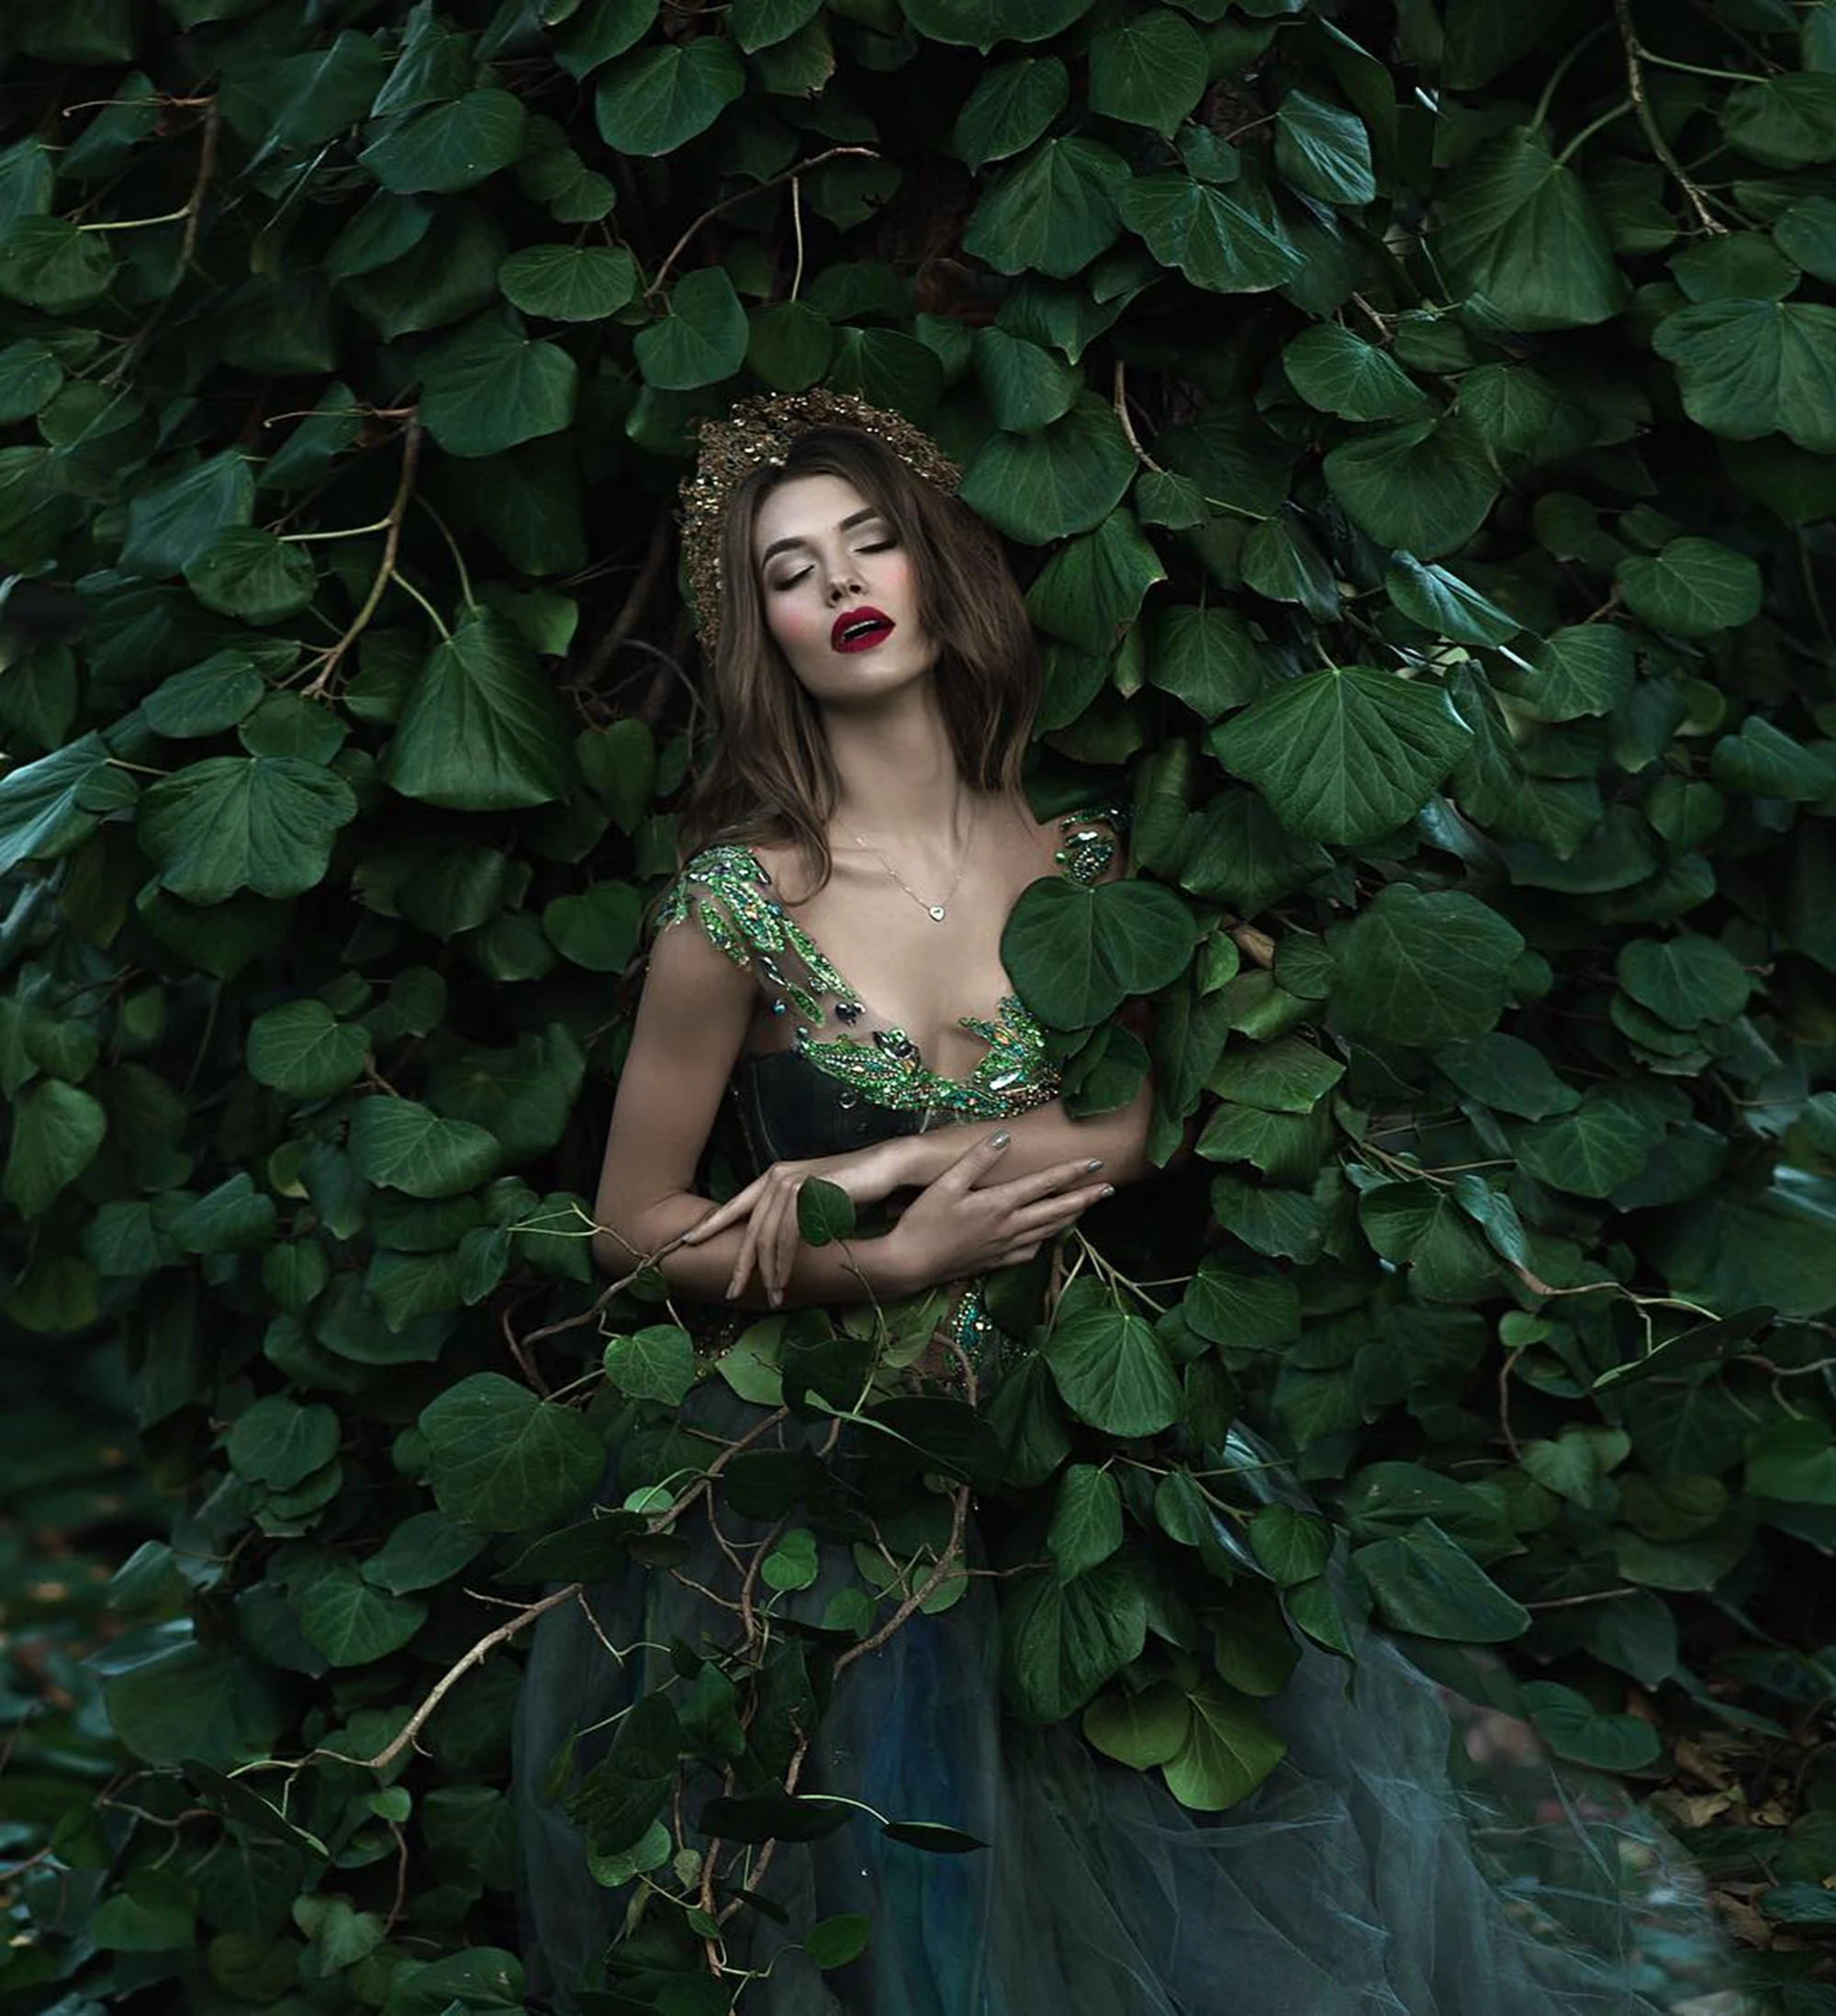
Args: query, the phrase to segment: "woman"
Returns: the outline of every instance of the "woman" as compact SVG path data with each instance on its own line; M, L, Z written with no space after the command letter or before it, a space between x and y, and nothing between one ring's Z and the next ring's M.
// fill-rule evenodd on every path
M1122 871L1115 819L1085 811L1039 823L1019 789L1038 679L1023 604L989 533L956 501L951 465L910 424L833 394L754 401L712 431L685 501L688 566L722 729L686 829L688 858L663 904L606 1148L595 1257L621 1277L650 1264L699 1333L701 1374L672 1418L634 1423L599 1502L625 1505L647 1558L543 1617L531 1652L516 1730L525 1948L534 1987L558 2009L737 2009L761 2016L1643 2016L1722 1984L1713 1932L1652 1828L1622 1799L1584 1815L1509 1723L1459 1703L1471 1752L1517 1760L1455 1790L1447 1698L1381 1634L1362 1635L1354 1663L1285 1638L1262 1751L1225 1761L1253 1791L1207 1811L1201 1770L1155 1777L1113 1730L1100 1753L1073 1722L1003 1713L1002 1633L1036 1632L1040 1610L997 1615L997 1584L1066 1553L1026 1505L1028 1351L991 1316L985 1295L1051 1315L1034 1260L1116 1186L1144 1179L1150 1087L1096 1118L1067 1116L1048 1042L1002 968L1002 930L1024 889L1055 872L1091 885ZM1233 1424L1203 1457L1253 1503L1306 1505L1258 1439ZM697 1167L731 1095L754 1171L719 1205L696 1191ZM1231 1521L1203 1511L1205 1531L1183 1535L1225 1582L1264 1574ZM871 1228L830 1241L798 1205L814 1176L844 1191ZM991 1480L971 1415L970 1400L1001 1429L1009 1468ZM1190 1664L1192 1699L1244 1700ZM1112 1608L1135 1593L1117 1556ZM1240 1647L1217 1655L1252 1690Z

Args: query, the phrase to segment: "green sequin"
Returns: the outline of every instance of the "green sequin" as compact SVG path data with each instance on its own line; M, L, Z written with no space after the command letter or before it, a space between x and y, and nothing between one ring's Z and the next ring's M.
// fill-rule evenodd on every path
M657 929L692 917L717 948L740 967L753 966L774 999L799 1014L796 1045L815 1067L878 1106L901 1113L938 1109L968 1119L1004 1118L1050 1102L1059 1090L1058 1075L1047 1054L1045 1032L1016 995L1002 995L992 1016L964 1016L959 1025L985 1041L988 1050L966 1079L954 1079L929 1069L904 1030L894 1026L862 1036L845 1028L819 1036L832 1023L821 1004L833 998L834 1021L845 1023L866 1013L866 1005L816 944L771 895L769 873L749 850L733 844L703 849L688 862L659 909ZM1124 814L1115 807L1066 813L1058 822L1061 842L1054 856L1065 873L1083 883L1098 881L1114 855Z

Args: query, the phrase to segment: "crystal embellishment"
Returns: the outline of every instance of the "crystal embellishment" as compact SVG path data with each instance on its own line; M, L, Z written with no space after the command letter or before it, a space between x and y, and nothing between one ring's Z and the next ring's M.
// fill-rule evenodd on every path
M929 1069L905 1030L895 1027L857 1034L849 1027L868 1014L867 1004L792 915L760 892L769 875L747 848L728 845L707 848L687 862L658 909L657 929L691 920L727 958L758 977L775 1016L796 1009L795 1047L812 1065L846 1088L845 1097L899 1113L938 1113L966 1119L1002 1119L1047 1103L1057 1096L1060 1082L1043 1029L1016 994L1002 995L991 1014L961 1016L960 1026L988 1045L968 1077L955 1079ZM1114 857L1125 814L1115 807L1069 813L1059 819L1061 872L1079 882L1095 883Z

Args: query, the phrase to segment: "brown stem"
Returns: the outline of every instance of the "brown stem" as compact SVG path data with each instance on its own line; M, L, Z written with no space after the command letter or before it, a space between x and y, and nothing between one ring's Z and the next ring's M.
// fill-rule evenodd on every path
M402 463L397 492L387 515L383 555L367 596L350 626L324 654L319 670L303 690L302 698L313 699L325 694L339 663L368 626L394 573L402 525L413 490L421 441L421 424L418 409L410 413L405 424Z
M1114 364L1113 382L1113 405L1125 438L1136 457L1146 468L1154 473L1164 474L1163 468L1146 451L1137 435L1127 409L1125 364L1119 357Z
M180 274L190 263L196 247L204 199L215 172L221 120L217 102L212 98L206 112L198 171L185 206L185 220L179 262Z
M672 526L669 512L660 508L654 517L648 548L619 612L596 644L578 677L569 684L588 687L596 684L633 632L660 578L668 556Z
M410 1744L441 1702L469 1669L479 1663L498 1645L505 1642L546 1612L574 1599L585 1585L577 1580L520 1610L519 1614L479 1640L435 1685L396 1737L373 1758L357 1758L316 1746L301 1762L307 1764L321 1757L371 1770L384 1770Z
M1650 105L1640 61L1641 50L1630 15L1629 0L1613 0L1614 13L1625 53L1629 92L1640 124L1654 152L1682 189L1707 233L1726 234L1728 227L1709 214L1702 190L1692 181L1662 135Z
M970 1494L968 1485L962 1485L955 1495L951 1536L930 1575L910 1594L882 1628L840 1655L834 1663L836 1676L856 1660L882 1647L935 1591L954 1567L963 1539Z
M655 279L644 291L644 300L652 300L662 289L677 257L701 228L726 210L787 182L791 182L832 160L843 156L860 156L870 159L880 158L877 150L851 145L838 146L717 203L696 218L685 230L661 263Z

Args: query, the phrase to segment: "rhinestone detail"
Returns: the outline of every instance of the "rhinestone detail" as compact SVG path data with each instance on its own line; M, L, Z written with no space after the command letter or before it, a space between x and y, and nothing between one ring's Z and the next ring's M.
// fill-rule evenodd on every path
M888 1110L912 1113L935 1109L966 1119L1005 1117L1050 1102L1059 1092L1059 1076L1047 1053L1045 1032L1016 994L1002 995L991 1015L960 1017L960 1026L982 1039L989 1048L966 1078L954 1080L927 1067L907 1032L895 1026L856 1035L849 1027L867 1014L866 1003L800 925L761 890L770 886L768 874L747 848L725 844L706 849L687 861L658 910L657 929L692 919L724 956L767 980L773 1015L796 1009L795 1047L806 1058L853 1093ZM1115 856L1124 813L1117 807L1067 813L1058 821L1062 841L1054 857L1066 876L1086 884L1099 879Z

